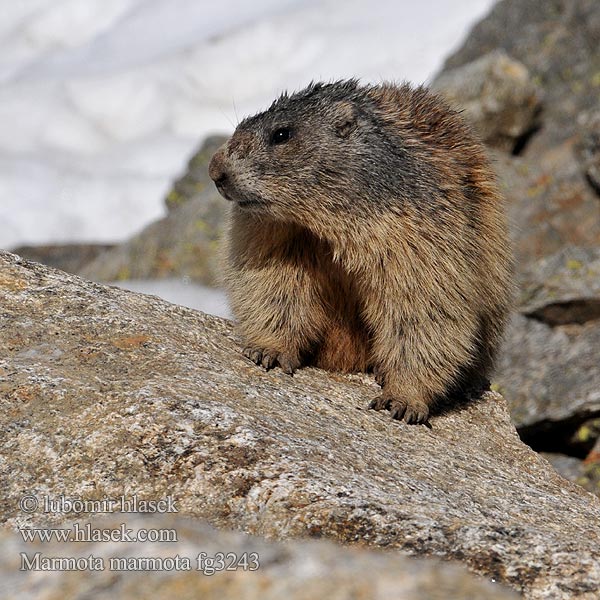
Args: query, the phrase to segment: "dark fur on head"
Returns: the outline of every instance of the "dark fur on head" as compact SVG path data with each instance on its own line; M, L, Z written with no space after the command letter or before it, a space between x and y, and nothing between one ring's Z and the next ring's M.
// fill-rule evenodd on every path
M372 404L376 408L390 408L394 416L416 423L426 419L431 405L457 391L481 384L489 374L505 321L511 294L510 256L502 205L483 149L458 114L428 90L404 85L361 86L355 79L325 84L316 82L294 95L282 94L268 110L243 120L211 162L210 172L223 196L233 201L227 278L232 307L248 344L247 355L267 367L280 364L290 371L304 363L334 370L376 370L384 394Z

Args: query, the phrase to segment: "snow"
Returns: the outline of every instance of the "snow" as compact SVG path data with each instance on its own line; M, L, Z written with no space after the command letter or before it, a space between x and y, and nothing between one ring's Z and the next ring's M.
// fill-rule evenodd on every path
M387 79L425 82L441 65L445 55L458 45L472 24L490 9L494 0L424 0L418 3L394 0L260 0L250 3L239 0L23 0L2 3L0 23L0 223L0 247L9 248L22 244L80 241L116 241L127 237L164 213L163 196L201 139L209 133L231 131L241 117L265 107L283 89L299 89L312 80L357 76L372 83Z

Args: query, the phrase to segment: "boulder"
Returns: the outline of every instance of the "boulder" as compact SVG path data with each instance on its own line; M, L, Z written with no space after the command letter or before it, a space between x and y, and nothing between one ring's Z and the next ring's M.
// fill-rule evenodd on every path
M208 189L212 190L215 186L209 176L207 167L210 160L219 147L227 141L227 136L221 135L213 135L206 138L201 144L199 148L193 156L189 160L184 174L174 182L173 186L165 198L165 203L169 211L175 210L183 204L198 197L200 194Z
M514 317L508 329L495 378L497 384L509 403L512 417L522 437L536 449L555 453L563 451L583 458L598 436L600 430L585 426L587 421L600 417L600 370L597 349L600 345L600 250L575 247L566 247L559 252L535 262L520 273L519 315ZM574 480L581 481L578 475Z
M535 83L524 65L510 57L502 50L495 50L461 67L445 71L433 82L432 87L446 97L451 104L464 111L464 116L487 145L511 152L516 148L522 138L534 130L538 124L538 117L541 107L541 91Z
M541 2L537 0L502 0L495 4L490 13L474 27L461 47L447 59L443 68L444 72L467 64L493 51L501 50L526 66L534 82L543 90L544 98L543 126L523 149L524 155L536 158L543 154L551 154L556 146L572 137L578 128L578 116L597 107L600 74L598 62L598 41L600 37L600 4L595 0L562 0L555 2Z
M219 281L220 268L219 261L219 242L224 225L227 203L215 189L207 188L191 199L172 211L164 218L149 225L141 232L122 244L100 255L78 271L80 276L96 281L119 281L133 279L154 279L185 278L204 285L215 286Z
M598 59L598 41L600 37L600 4L595 0L575 0L555 2L541 2L537 0L501 0L473 29L462 46L447 59L438 81L461 69L468 70L491 53L504 53L527 69L532 82L543 93L543 109L538 128L523 137L513 151L520 155L516 159L496 152L496 165L508 202L519 268L570 245L589 247L600 247L600 204L595 186L598 142L596 129L600 78Z
M38 246L20 246L12 251L16 254L33 261L39 262L72 273L77 273L87 264L103 253L113 248L114 244L81 244L73 243L71 244L50 244Z
M521 435L538 448L542 442L555 447L565 443L556 435L559 429L563 437L570 437L577 427L590 418L600 416L600 362L597 357L600 346L600 323L596 322L552 328L544 323L516 314L509 325L494 379L510 405L511 415ZM539 439L541 435L546 438L546 443ZM546 447L540 449L550 450Z
M227 137L214 135L206 139L189 161L185 174L175 182L165 201L169 212L165 217L149 225L141 232L130 239L90 261L76 272L82 276L95 281L119 281L133 279L152 279L185 278L204 285L215 286L219 281L220 268L218 256L219 252L219 239L222 234L228 204L218 193L208 174L208 163L214 152L224 142Z
M0 252L0 296L3 351L0 356L0 477L3 493L0 516L7 527L42 526L63 521L66 515L33 510L19 503L24 496L97 500L135 494L141 499L173 498L182 516L196 517L221 528L231 528L272 538L316 537L463 562L471 571L510 585L529 598L594 598L600 585L600 531L592 525L600 520L600 500L559 476L548 462L522 443L510 421L505 401L498 393L488 392L480 400L432 418L430 427L404 425L366 407L378 390L370 375L343 375L302 368L293 378L276 369L267 373L244 359L230 322L146 296L89 282Z
M560 252L538 261L520 274L521 284L519 308L520 312L550 325L558 325L572 323L580 324L600 318L600 248L565 247Z

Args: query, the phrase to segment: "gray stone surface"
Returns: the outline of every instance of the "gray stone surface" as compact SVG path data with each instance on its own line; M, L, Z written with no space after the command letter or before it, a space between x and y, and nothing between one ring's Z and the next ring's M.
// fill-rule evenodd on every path
M597 0L558 0L554 1L526 0L500 0L492 9L489 14L475 26L462 46L446 60L444 71L456 68L478 59L491 51L502 50L525 65L536 83L542 88L544 95L543 127L526 148L524 154L534 157L550 153L557 144L571 138L578 129L578 115L597 107L600 66L598 59L598 41L600 37L600 5Z
M40 525L53 521L52 515L21 512L17 501L26 493L95 499L136 493L141 498L175 497L182 515L196 516L218 526L276 538L315 536L461 561L478 574L510 584L530 598L595 598L600 582L600 500L559 476L548 463L519 440L501 395L490 392L479 402L430 420L432 427L404 425L365 408L378 390L370 377L339 375L306 368L291 378L277 370L266 373L243 358L229 322L149 297L95 284L0 252L0 400L0 457L1 517L7 526Z
M219 258L219 240L222 234L227 204L214 187L203 190L163 218L146 227L143 231L122 244L102 254L79 270L80 276L96 281L115 281L133 279L155 279L184 277L204 285L213 286L218 283L220 271Z
M498 159L497 166L509 205L518 264L524 265L554 253L569 245L600 247L600 204L597 190L593 188L598 142L594 115L598 108L600 69L598 48L600 37L600 3L596 0L562 0L545 2L538 0L500 0L472 30L462 47L447 59L442 76L460 67L464 68L492 52L501 51L526 66L534 84L543 92L543 110L540 116L540 127L519 150L520 154L516 161L507 156Z
M540 454L550 463L557 472L567 479L580 484L583 474L583 467L582 460L574 457L558 453L551 453L541 452Z
M0 532L0 596L5 600L102 600L151 598L155 600L191 599L214 600L278 600L285 598L292 600L326 599L333 600L514 600L519 596L503 586L476 577L461 566L438 560L409 558L397 552L343 548L328 541L295 541L284 544L266 541L239 533L218 531L189 518L160 515L139 515L125 514L106 519L93 518L79 521L80 531L88 525L98 531L114 530L119 536L121 522L136 536L139 529L156 530L169 537L175 531L177 542L118 542L24 543L15 532ZM36 553L40 553L39 562L57 557L77 558L83 566L90 564L104 566L103 570L24 572L18 569L34 561ZM237 569L220 571L219 553L225 555L224 563ZM129 571L118 571L122 564L129 565ZM87 562L90 555L97 559L95 563ZM27 563L21 557L22 552L27 556ZM75 527L71 522L62 527Z
M509 403L513 420L519 429L544 426L561 422L574 426L600 414L600 359L600 323L593 322L580 326L575 325L553 328L534 320L516 314L510 323L494 380L498 383L501 392Z
M520 274L521 284L520 302L519 311L551 325L558 325L572 323L583 323L600 318L600 248L591 248L567 247L558 253L538 261Z
M435 90L440 92L456 107L464 110L464 115L487 145L509 151L513 150L521 137L534 129L538 124L537 118L541 107L542 94L540 89L534 82L527 68L521 63L513 59L501 50L496 50L458 68L445 71L434 82L432 86Z
M599 196L600 194L600 109L595 109L581 114L578 119L578 123L580 127L580 142L578 148L578 154L580 163L587 179L589 183ZM597 75L600 86L600 70Z
M103 253L113 248L113 244L85 244L72 243L68 244L52 244L36 246L21 246L16 248L11 251L25 258L51 266L72 273L78 273L85 265L93 260Z
M209 286L218 284L221 270L219 262L219 242L225 222L227 203L218 193L208 174L208 163L213 154L226 138L216 135L207 138L189 161L185 173L176 181L164 200L169 212L165 217L153 223L127 241L91 260L75 272L90 280L106 282L133 279L158 279L182 277Z

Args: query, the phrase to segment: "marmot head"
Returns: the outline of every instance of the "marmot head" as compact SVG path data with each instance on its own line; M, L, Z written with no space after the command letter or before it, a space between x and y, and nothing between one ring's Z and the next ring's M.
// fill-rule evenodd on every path
M328 84L315 83L292 95L283 94L265 111L242 121L228 142L217 151L210 163L209 173L221 194L242 210L284 220L304 222L332 212L338 218L346 211L355 218L363 212L368 217L398 190L398 185L404 171L410 171L411 158L400 138L384 122L390 118L389 111L383 116L377 94L383 89L375 86L360 86L356 79Z

